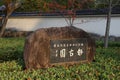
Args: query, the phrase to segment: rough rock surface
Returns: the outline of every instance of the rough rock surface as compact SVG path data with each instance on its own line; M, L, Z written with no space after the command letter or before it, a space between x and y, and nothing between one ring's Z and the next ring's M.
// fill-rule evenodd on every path
M34 32L29 36L26 39L24 51L24 58L26 69L34 69L43 68L47 68L53 66L49 63L50 51L50 41L51 39L54 40L66 39L81 38L87 38L88 42L88 49L87 47L88 53L88 62L91 62L93 60L95 52L95 44L94 40L92 40L88 33L87 33L84 31L80 29L73 27L61 27L57 28L59 27L55 28L57 27L53 27L51 28L42 28Z

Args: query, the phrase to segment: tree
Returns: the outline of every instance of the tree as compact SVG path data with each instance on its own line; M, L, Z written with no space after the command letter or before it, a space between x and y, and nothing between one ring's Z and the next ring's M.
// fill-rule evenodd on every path
M120 0L97 0L98 2L98 3L102 4L106 4L108 7L107 19L106 26L105 36L104 43L104 47L107 48L108 47L109 33L110 29L111 17L112 8L117 5L120 1Z
M64 2L61 0L53 0L52 2L46 3L45 2L44 8L46 9L47 7L47 10L54 11L58 11L59 13L57 14L61 14L65 19L65 20L69 26L73 26L75 18L76 18L76 12L77 10L86 9L90 8L91 4L95 3L94 2L94 0L81 0L83 1L79 0L65 0Z
M5 30L7 22L9 17L15 9L17 9L20 5L20 1L16 0L2 0L4 5L5 5L5 7L3 19L2 25L0 27L0 36L1 38Z

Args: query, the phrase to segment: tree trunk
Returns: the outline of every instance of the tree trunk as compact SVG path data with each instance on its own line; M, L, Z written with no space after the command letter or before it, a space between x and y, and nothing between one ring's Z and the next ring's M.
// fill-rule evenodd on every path
M109 33L110 29L111 16L112 9L111 5L111 3L112 5L111 0L109 0L109 8L107 17L106 30L105 34L104 47L107 48L108 48Z
M13 3L15 2L10 2L7 0L5 1L6 5L5 3L6 8L5 11L4 23L3 21L2 26L0 26L0 37L2 37L4 33L8 19L8 18L12 13L13 11L19 7L20 7L21 3L19 2L17 2ZM8 2L7 3L7 1L8 1Z
M7 15L4 19L4 21L2 25L1 27L0 25L0 37L2 37L4 33L6 26L8 20L8 16Z

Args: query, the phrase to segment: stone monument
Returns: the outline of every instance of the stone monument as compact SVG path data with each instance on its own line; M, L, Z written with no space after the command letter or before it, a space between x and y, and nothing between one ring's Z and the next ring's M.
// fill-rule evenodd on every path
M24 51L24 58L26 69L31 69L46 68L51 67L57 65L71 65L79 63L85 63L90 62L94 59L95 49L95 41L90 37L88 33L82 30L75 27L53 27L51 28L42 28L36 31L27 37L26 39Z

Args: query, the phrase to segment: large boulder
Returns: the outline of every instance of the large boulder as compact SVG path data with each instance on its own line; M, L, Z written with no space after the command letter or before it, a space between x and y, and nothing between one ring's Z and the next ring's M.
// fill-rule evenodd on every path
M53 64L50 60L50 56L52 55L51 51L52 53L51 44L52 46L51 41L52 40L58 40L59 43L59 40L69 40L67 41L74 39L86 39L87 44L86 49L86 51L87 57L85 62L90 62L94 59L95 49L95 43L93 39L92 40L90 36L89 35L89 34L82 30L74 27L63 27L55 28L57 27L54 27L50 28L42 28L34 32L29 36L26 39L24 51L24 57L25 65L27 69L31 69L46 68L50 67L54 65L56 65L56 64ZM64 65L75 64L76 62L76 61L71 61L73 62L60 62L60 65ZM59 65L59 62L58 63L57 61L57 65ZM80 62L78 61L77 61L78 64ZM52 60L54 60L53 58Z

